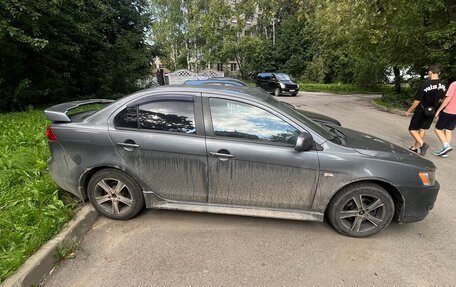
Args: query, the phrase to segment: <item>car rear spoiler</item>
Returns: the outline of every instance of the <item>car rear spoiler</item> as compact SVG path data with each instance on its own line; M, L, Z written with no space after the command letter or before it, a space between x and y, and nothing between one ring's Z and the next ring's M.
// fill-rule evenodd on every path
M55 122L72 122L67 113L71 110L84 105L103 103L111 103L115 100L101 99L89 99L91 100L73 101L60 104L47 108L44 112L48 119Z

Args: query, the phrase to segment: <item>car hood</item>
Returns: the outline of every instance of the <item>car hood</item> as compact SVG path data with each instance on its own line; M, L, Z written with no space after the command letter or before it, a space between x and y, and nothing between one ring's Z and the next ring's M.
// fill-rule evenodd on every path
M426 168L430 170L435 170L435 165L430 161L409 150L374 136L364 133L341 127L336 128L345 135L345 146L352 148L357 152L364 155L380 158L387 160L394 161Z
M334 124L340 126L341 124L339 121L333 118L322 114L316 113L301 109L297 109L295 110L307 117L315 121L325 122Z

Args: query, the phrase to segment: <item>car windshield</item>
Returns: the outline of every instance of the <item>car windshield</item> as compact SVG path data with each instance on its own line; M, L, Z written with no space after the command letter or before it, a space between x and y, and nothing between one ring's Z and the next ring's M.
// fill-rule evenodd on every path
M277 80L287 81L291 81L291 78L286 74L275 74Z
M272 97L268 97L267 102L282 111L292 116L299 121L326 139L330 140L335 137L334 136L329 129L313 121L300 113L277 100Z

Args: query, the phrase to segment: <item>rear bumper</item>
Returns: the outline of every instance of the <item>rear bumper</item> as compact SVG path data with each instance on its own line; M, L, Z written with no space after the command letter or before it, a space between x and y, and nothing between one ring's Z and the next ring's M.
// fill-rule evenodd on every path
M409 187L399 188L404 200L402 209L398 219L399 223L407 223L419 221L424 219L428 215L429 211L433 209L440 187L439 183L436 181L435 185L431 187L423 187L411 188Z
M51 156L47 162L48 164L49 172L51 176L58 186L82 199L82 195L78 188L78 178L72 175L71 171L74 170L75 164L66 158L64 148L58 142L54 142L48 141Z

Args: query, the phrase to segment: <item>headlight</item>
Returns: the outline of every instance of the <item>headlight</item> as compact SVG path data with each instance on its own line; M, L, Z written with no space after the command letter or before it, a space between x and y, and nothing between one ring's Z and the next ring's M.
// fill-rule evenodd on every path
M433 186L435 183L435 173L433 172L420 172L419 175L420 179L424 186Z
M297 88L299 89L299 84L297 84Z
M279 84L282 89L285 89L286 86L284 85L286 84L280 83Z

